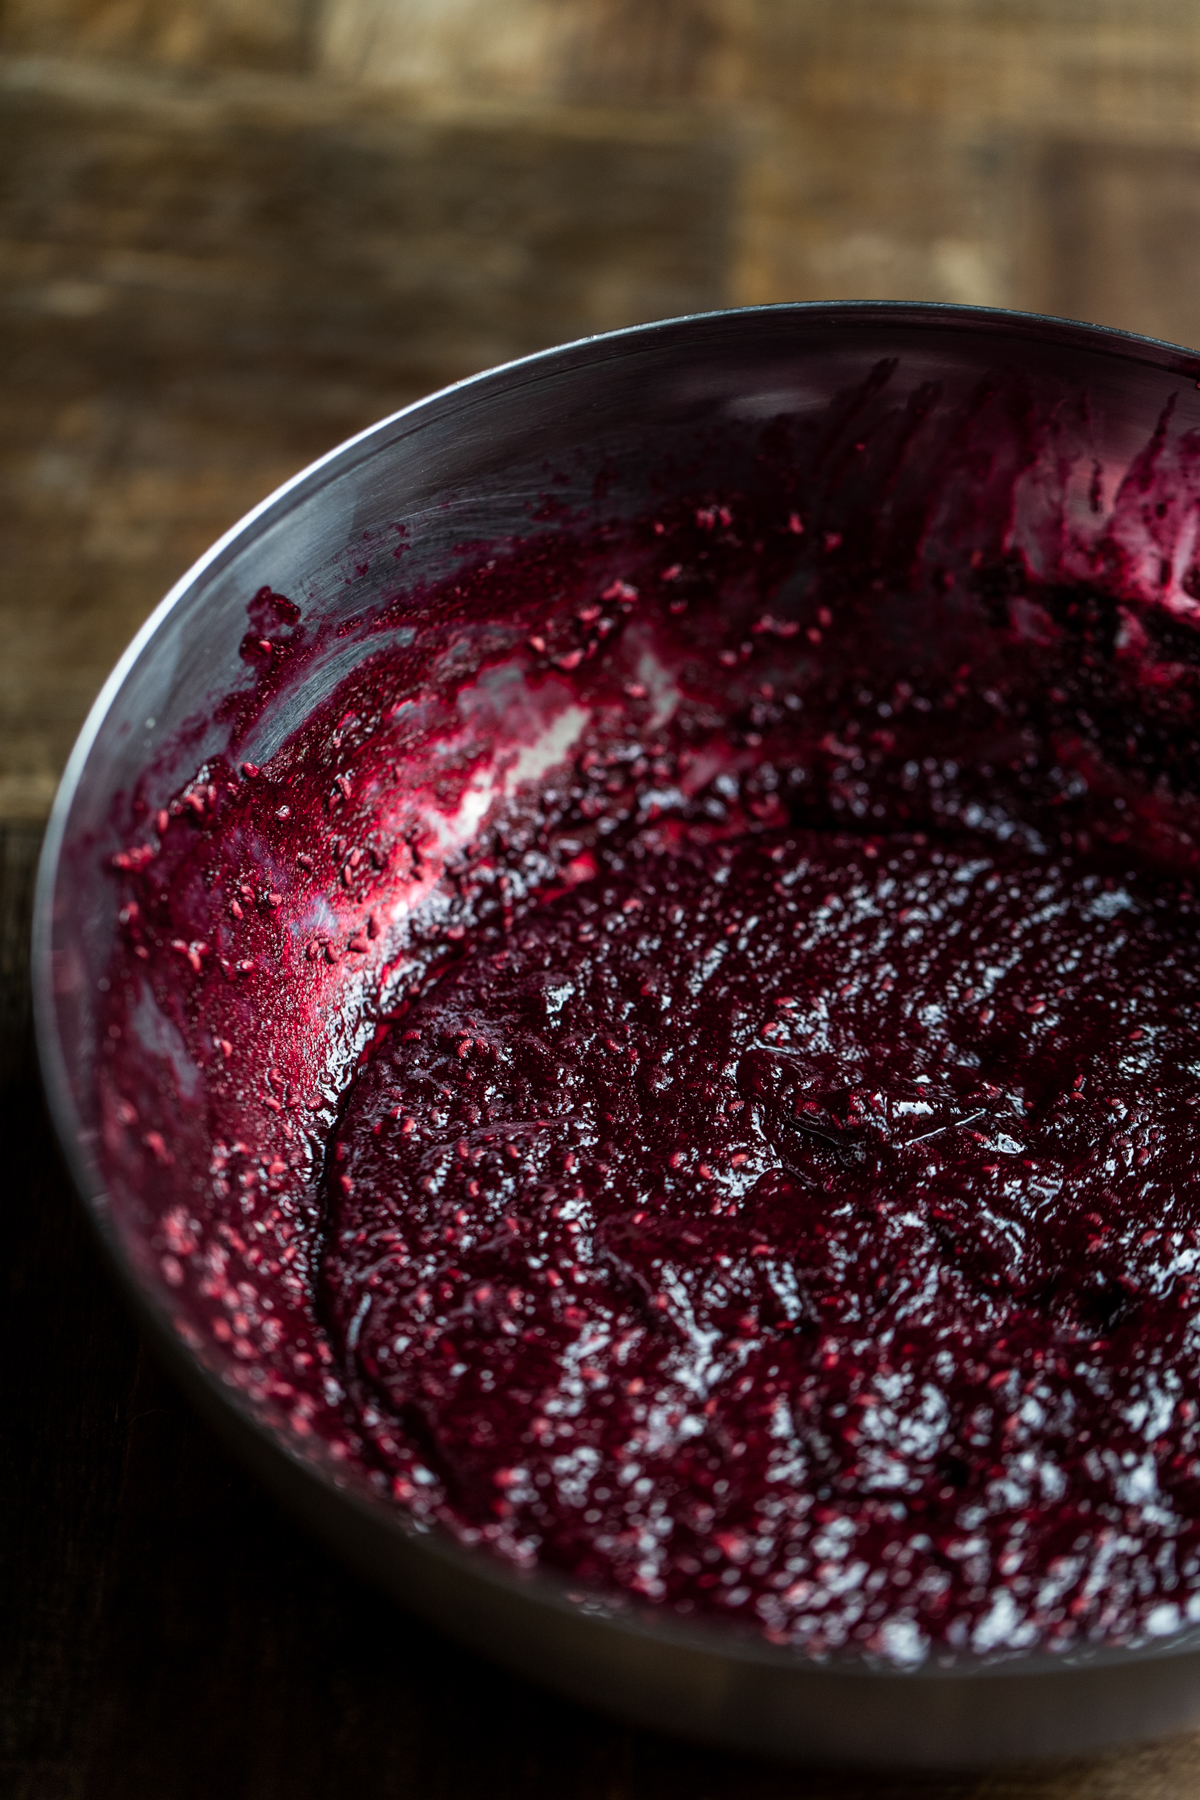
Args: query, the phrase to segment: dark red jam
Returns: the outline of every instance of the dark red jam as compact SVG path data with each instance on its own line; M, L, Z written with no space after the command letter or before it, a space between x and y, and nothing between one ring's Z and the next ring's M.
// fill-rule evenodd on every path
M113 1187L177 1301L177 1329L261 1407L417 1518L586 1590L742 1623L779 1643L891 1661L1145 1642L1200 1620L1200 980L1195 953L1196 609L1186 585L1147 595L1130 548L1164 444L1105 503L1095 559L1035 567L1009 536L941 565L891 549L805 488L792 449L773 438L743 486L689 494L631 523L573 524L468 557L450 582L382 607L349 674L261 763L248 758L272 704L330 649L279 595L257 596L245 654L261 675L231 745L166 802L131 804L101 1078Z
M883 1643L968 1617L978 1641L1030 1641L1077 1585L1087 1544L1098 1604L1113 1604L1096 1543L1099 1520L1134 1512L1139 1548L1172 1558L1171 1524L1200 1505L1200 1468L1190 1454L1200 1202L1195 1166L1195 911L1176 895L1060 861L891 839L873 852L834 833L783 833L691 857L650 856L620 879L597 878L531 912L500 947L467 952L388 1033L354 1085L334 1138L321 1290L337 1355L370 1443L390 1468L413 1446L464 1519L504 1524L529 1553L598 1585L617 1584L678 1605L751 1611L774 1633ZM980 1606L978 1560L999 1551L1006 1587Z

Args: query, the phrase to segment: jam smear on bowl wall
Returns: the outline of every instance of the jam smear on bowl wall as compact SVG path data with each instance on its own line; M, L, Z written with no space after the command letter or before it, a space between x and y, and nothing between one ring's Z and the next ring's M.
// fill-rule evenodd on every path
M452 580L379 606L355 664L280 743L268 742L271 711L331 650L283 595L256 595L243 652L255 675L230 741L166 806L136 812L115 867L123 938L111 971L101 1088L114 1195L157 1191L162 1211L139 1221L196 1349L215 1342L248 1392L399 1504L524 1567L763 1632L771 1641L913 1667L929 1655L991 1656L1165 1637L1200 1613L1200 1378L1195 929L1196 581L1183 526L1197 448L1167 420L1129 471L1058 456L1055 421L998 383L932 436L924 391L893 397L886 368L805 429L782 420L729 439L727 478L663 476L661 501L628 518L555 499L527 539L467 551Z

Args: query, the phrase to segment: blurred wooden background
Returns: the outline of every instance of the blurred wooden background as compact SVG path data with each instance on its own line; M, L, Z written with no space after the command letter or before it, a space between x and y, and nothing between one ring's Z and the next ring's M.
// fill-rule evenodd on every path
M131 631L197 552L280 479L354 429L453 377L587 331L724 303L853 296L932 298L1036 307L1200 343L1200 10L1193 0L6 0L0 7L0 298L3 315L0 565L0 818L41 819L86 706Z

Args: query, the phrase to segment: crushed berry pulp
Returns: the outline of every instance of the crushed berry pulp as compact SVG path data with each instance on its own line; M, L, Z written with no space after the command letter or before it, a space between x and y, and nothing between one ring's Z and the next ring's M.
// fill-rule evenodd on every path
M629 523L545 532L471 560L452 585L394 600L367 655L266 760L213 759L163 806L136 805L114 868L122 889L101 1078L113 1192L132 1194L192 1347L222 1356L247 1395L397 1505L513 1562L606 1595L742 1624L781 1644L893 1663L1145 1642L1200 1620L1200 1069L1195 877L1197 628L1189 608L1142 595L1119 559L1037 576L1010 549L899 578L810 511L778 443L749 487L699 493ZM288 656L297 672L322 649L290 601L265 590L252 601L248 659Z

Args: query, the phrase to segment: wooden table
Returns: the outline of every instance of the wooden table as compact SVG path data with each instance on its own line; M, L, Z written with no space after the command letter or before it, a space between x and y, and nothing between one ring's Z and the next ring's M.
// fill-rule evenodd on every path
M760 75L759 105L716 106L711 59L663 105L616 106L612 74L585 98L393 96L308 75L295 33L274 69L213 71L161 47L148 0L144 41L105 39L139 62L19 55L48 48L27 8L0 30L0 246L3 432L0 443L0 1040L8 1403L3 1442L0 1790L20 1800L318 1799L358 1792L464 1800L783 1800L1194 1800L1200 1793L1200 1738L1063 1767L942 1780L796 1773L720 1756L616 1725L533 1689L440 1639L344 1573L228 1460L148 1356L109 1283L66 1183L42 1109L28 1034L25 946L31 873L42 821L68 746L103 675L138 622L197 552L281 478L362 424L469 370L582 332L737 300L869 291L1037 301L1052 289L1100 317L1115 193L1146 237L1144 195L1164 195L1185 224L1197 207L1196 150L1181 124L1172 143L1129 145L1110 118L1107 162L1042 131L1036 158L1022 162L994 94L986 130L902 79L904 38L894 18L876 43L862 5L812 6L804 33ZM1089 236L1080 266L1041 261L1021 286L998 249L1020 169ZM1121 269L1131 322L1165 290L1147 253ZM872 55L877 105L857 123L841 89L852 56ZM786 79L810 95L803 119L781 108ZM99 7L58 10L86 24L118 13Z

